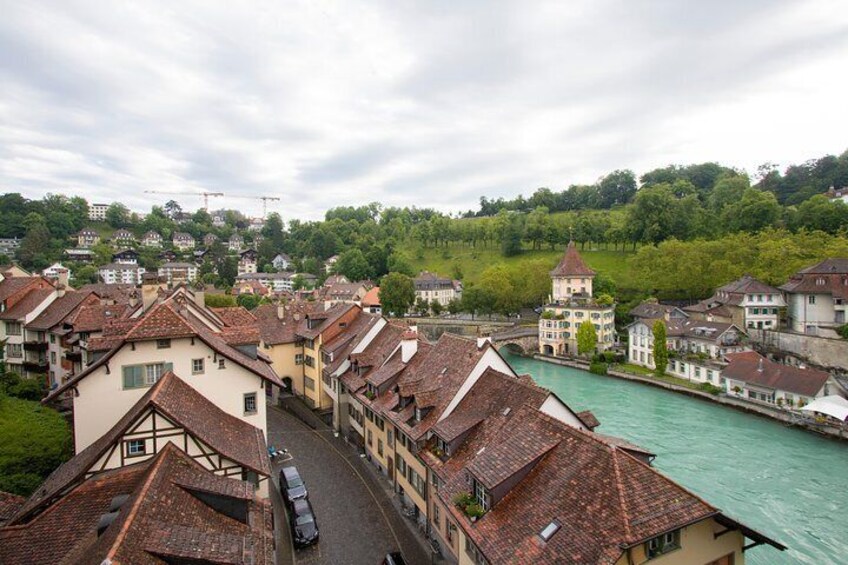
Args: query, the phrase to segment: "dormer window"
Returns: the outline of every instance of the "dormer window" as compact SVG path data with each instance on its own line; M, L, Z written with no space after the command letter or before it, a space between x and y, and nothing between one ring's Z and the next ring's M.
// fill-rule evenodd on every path
M477 503L483 508L484 512L490 510L491 500L490 495L484 485L475 479L474 482L474 496Z
M450 443L446 442L440 437L436 436L436 446L437 452L440 452L444 457L448 457L451 455L450 450Z
M826 283L825 279L820 277L816 279L816 285L819 286L824 286Z
M649 560L660 556L680 548L680 530L673 530L675 531L665 533L650 540L646 544L646 555Z

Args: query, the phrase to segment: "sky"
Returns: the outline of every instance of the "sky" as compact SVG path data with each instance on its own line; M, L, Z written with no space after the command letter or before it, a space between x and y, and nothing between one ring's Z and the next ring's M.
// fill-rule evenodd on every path
M0 0L0 192L20 192L33 199L51 193L85 196L91 202L121 202L140 212L173 198L189 211L201 205L200 191L224 192L225 196L210 199L210 208L237 208L253 216L262 213L258 196L280 197L268 205L285 219L320 219L329 207L379 202L385 205L432 207L451 213L477 207L481 196L510 198L543 186L561 191L571 184L591 183L614 169L629 168L638 174L664 165L715 161L753 173L765 161L782 166L848 150L848 4L842 0L503 1L499 0L433 1L187 1L101 2Z

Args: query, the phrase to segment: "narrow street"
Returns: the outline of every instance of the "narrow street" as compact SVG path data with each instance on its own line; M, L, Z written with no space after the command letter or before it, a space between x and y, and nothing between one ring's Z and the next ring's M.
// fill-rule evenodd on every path
M284 462L273 464L276 483L280 467L292 465L297 467L306 484L320 531L320 542L312 547L294 551L293 560L286 557L292 552L290 535L281 535L278 541L278 563L344 565L379 564L388 551L401 551L409 565L424 565L430 563L430 557L417 539L413 535L403 517L398 514L384 488L378 484L356 452L342 440L334 437L333 431L308 411L301 417L308 418L310 426L287 411L269 406L268 415L269 444L281 449L288 449L291 457ZM288 520L280 515L280 529L288 528Z

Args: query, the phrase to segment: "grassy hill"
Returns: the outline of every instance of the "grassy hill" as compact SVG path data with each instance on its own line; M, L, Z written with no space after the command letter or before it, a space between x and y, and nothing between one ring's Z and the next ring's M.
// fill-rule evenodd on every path
M535 251L527 249L521 254L513 257L503 257L498 247L494 246L487 248L480 246L474 248L463 245L424 249L414 244L407 244L402 250L416 271L425 270L452 277L458 265L466 283L476 283L485 269L494 264L501 263L511 266L530 260L543 260L549 262L551 269L555 266L564 254L564 247ZM584 259L591 268L613 279L620 288L632 288L632 281L626 260L633 255L633 251L617 251L598 249L591 249L588 245L581 253Z

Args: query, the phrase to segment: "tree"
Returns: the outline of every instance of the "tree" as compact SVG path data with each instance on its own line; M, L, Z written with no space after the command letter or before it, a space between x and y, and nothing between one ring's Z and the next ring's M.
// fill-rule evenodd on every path
M666 326L663 320L659 319L654 322L652 330L654 339L653 352L655 367L655 372L657 376L661 376L665 374L668 363L667 335Z
M580 355L585 355L594 352L597 342L597 334L594 326L590 321L586 320L580 324L577 331L578 353Z
M334 269L336 273L344 275L351 281L360 281L369 278L370 274L370 266L363 253L360 249L354 248L342 253L336 263Z
M259 305L261 301L261 297L257 295L253 294L241 294L236 298L237 305L245 308L248 310L253 310Z
M495 309L496 298L491 290L481 287L472 287L463 291L461 303L462 305L462 311L472 314L472 318L478 314L483 314L490 315Z
M120 203L112 203L107 209L105 214L106 222L112 227L116 229L123 228L129 225L130 211L126 206Z
M415 302L415 308L418 314L424 315L426 316L429 312L429 303L426 299L422 297L418 297Z
M441 303L437 300L433 299L430 303L429 307L434 316L438 316L442 313L443 307Z
M182 209L178 202L174 200L170 200L165 204L164 209L168 217L172 220L176 219L180 217L182 213Z
M33 269L43 269L49 265L48 255L50 250L51 239L49 230L45 221L44 217L37 213L31 211L24 220L24 224L26 227L26 234L18 251L18 257L25 268Z
M379 297L383 312L397 316L401 316L408 311L415 301L415 289L413 279L410 277L401 273L391 272L382 279L380 286Z
M297 273L292 280L292 287L294 291L297 291L305 288L306 284L305 279L302 274Z

